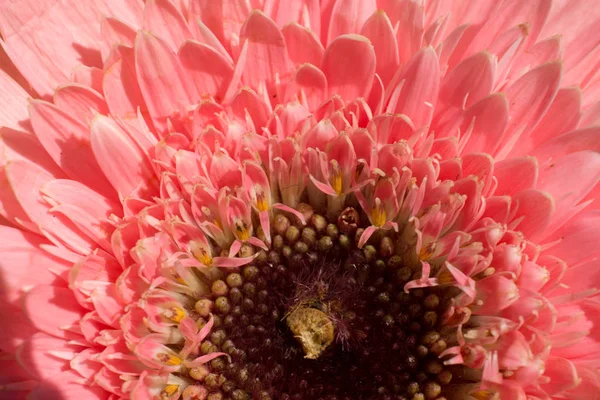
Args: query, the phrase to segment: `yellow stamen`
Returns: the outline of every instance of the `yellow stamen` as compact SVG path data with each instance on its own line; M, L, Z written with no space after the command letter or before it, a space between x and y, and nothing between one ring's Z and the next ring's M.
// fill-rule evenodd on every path
M256 206L259 212L267 211L269 209L269 205L267 200L266 197L263 192L257 192L256 197Z
M161 353L157 354L157 359L161 362L169 366L177 366L181 364L182 364L183 360L179 357L172 355L164 353Z
M196 259L206 266L210 266L212 263L212 257L208 251L206 249L198 247L194 249L192 246L192 253Z
M342 172L340 168L338 163L334 160L332 161L331 161L333 172L332 170L331 185L332 187L337 194L340 195L342 194L343 188Z
M216 216L208 207L202 205L201 210L204 215L205 215L208 220L219 228L221 229L222 227L220 222Z
M241 221L237 221L235 225L238 239L244 241L249 239L250 237L250 232L247 226L247 224Z
M377 227L382 227L386 222L387 221L386 217L386 211L380 199L376 197L375 201L375 205L371 213L371 220L373 225Z
M180 323L180 321L184 318L186 314L185 313L181 308L175 307L171 307L165 314L166 317L172 321L176 323Z
M492 400L495 393L493 393L487 390L481 390L476 392L470 393L470 396L473 397L478 400Z
M179 389L179 385L172 384L168 384L164 389L163 391L166 395L171 396L176 393Z
M432 242L426 246L422 248L421 249L419 253L419 259L425 261L429 259L433 254L435 249L435 244L436 243Z

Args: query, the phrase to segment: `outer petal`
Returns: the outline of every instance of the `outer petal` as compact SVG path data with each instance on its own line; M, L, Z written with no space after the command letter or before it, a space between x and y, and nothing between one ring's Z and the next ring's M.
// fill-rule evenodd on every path
M31 102L30 111L32 124L37 137L53 160L63 169L68 176L104 194L109 195L113 193L109 183L103 175L97 161L92 152L89 135L89 129L74 118L50 103L35 100Z
M124 1L116 3L109 1L97 1L90 4L74 0L68 0L61 2L40 2L33 0L17 0L6 6L0 16L0 26L5 42L3 46L11 59L36 92L43 96L50 95L59 84L67 82L73 68L80 63L90 66L101 67L102 62L99 49L101 15L115 16L122 20L135 26L141 9L139 1Z
M394 112L407 115L411 120L417 129L429 126L434 110L438 95L440 76L439 64L436 53L433 49L428 47L423 49L413 57L406 67L402 75L404 83Z
M373 81L376 68L376 59L373 47L369 41L365 37L357 35L344 35L334 40L327 48L324 56L322 68L327 79L330 95L337 94L341 96L345 101L351 101L358 97L367 96L371 88Z
M80 320L83 315L83 310L76 301L71 290L47 285L40 285L29 291L24 297L23 308L33 325L41 331L59 338L71 338L73 334L69 332Z
M190 86L180 62L174 53L165 42L148 32L140 31L136 37L135 46L135 63L138 83L145 101L152 116L162 124L166 123L165 119L173 113L193 104L197 97L194 91L195 87Z
M22 130L28 126L26 122L28 118L27 105L27 101L29 94L21 87L4 71L0 69L0 126L10 127L9 128Z
M95 157L99 160L103 172L122 199L130 194L139 187L143 190L148 190L156 185L154 172L148 160L142 151L128 136L120 126L111 118L98 115L92 122L91 131L92 136L91 141L92 147Z

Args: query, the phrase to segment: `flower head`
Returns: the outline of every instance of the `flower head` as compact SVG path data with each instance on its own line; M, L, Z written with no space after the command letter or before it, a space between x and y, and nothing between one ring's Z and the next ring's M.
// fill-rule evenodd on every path
M600 178L599 33L596 27L600 15L584 1L362 1L160 0L109 2L41 2L20 0L0 5L2 60L0 75L0 237L2 292L0 345L2 398L61 399L416 399L595 399L600 388L599 216L596 202Z

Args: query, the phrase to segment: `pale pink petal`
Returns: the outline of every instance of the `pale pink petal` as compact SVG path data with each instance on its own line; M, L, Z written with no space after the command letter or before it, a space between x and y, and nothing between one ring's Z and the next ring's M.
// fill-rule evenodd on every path
M551 244L543 254L553 255L563 260L568 264L573 265L591 259L600 253L600 247L598 243L597 238L600 233L600 214L596 211L593 210L589 211L584 211L569 221L548 237L544 239L545 243Z
M318 66L320 65L324 54L324 50L323 46L314 33L305 27L295 23L293 23L285 26L282 30L290 60L297 65L308 63Z
M498 182L495 195L513 195L525 189L535 188L538 176L538 171L539 167L536 158L532 157L525 157L521 158L513 158L501 161L495 164L495 171L494 175Z
M580 89L576 88L562 88L558 92L548 110L539 124L530 134L525 136L514 149L510 155L515 156L535 152L539 146L556 137L572 130L577 127L581 113L580 113L582 93Z
M166 124L166 118L173 113L193 104L198 97L194 86L189 85L183 68L176 55L163 40L152 34L144 31L138 31L135 43L135 69L139 86L144 99L154 119L162 124Z
M327 79L323 71L311 64L303 64L295 73L294 81L305 98L310 110L315 110L326 98L328 90Z
M22 366L30 373L38 379L45 379L59 372L69 369L69 360L75 356L81 348L80 346L70 345L66 340L58 338L42 333L37 333L20 346L16 353L17 358Z
M331 44L335 39L344 34L348 34L359 33L364 23L373 13L376 9L376 0L335 0L331 13L331 19L328 26L329 28L326 43Z
M490 53L486 52L480 52L466 59L459 64L445 76L441 84L439 95L439 100L448 105L461 108L468 108L483 98L490 94L495 80L496 62Z
M4 71L0 69L0 126L8 127L13 129L22 130L29 130L27 106L27 101L30 95Z
M23 307L24 311L34 326L43 332L59 338L68 338L74 335L68 331L75 327L83 315L83 310L76 302L70 289L45 285L40 285L32 289L24 296Z
M52 158L70 178L77 180L106 195L112 195L113 191L103 174L92 152L90 141L90 135L88 127L57 107L47 102L35 100L31 102L30 109L31 121L36 135L41 143Z
M107 114L108 110L107 106L101 94L85 86L77 84L70 84L59 87L54 94L54 104L70 115L78 119L80 122L87 123L91 122L92 118L95 113Z
M55 177L60 177L64 176L64 172L56 165L42 146L37 138L34 134L27 132L14 130L9 128L0 128L0 137L4 146L0 160L0 164L4 164L9 161L14 160L27 160L35 163L42 168Z
M0 243L0 248L3 260L0 264L0 269L5 286L4 300L12 303L20 298L23 292L39 284L54 284L60 286L65 284L66 275L71 267L71 264L42 251L41 245L50 244L40 236L0 225L0 234L3 239Z
M373 47L369 41L365 37L357 35L345 35L335 39L327 48L324 57L322 67L324 73L327 78L328 86L330 95L337 94L347 101L351 101L358 97L362 97L367 96L371 88L376 67L376 58Z
M387 85L395 74L400 62L397 43L393 28L389 19L383 11L378 10L366 21L360 33L369 39L373 45L376 57L376 72L380 77L384 85Z
M109 1L99 1L92 4L84 4L78 1L70 0L60 3L39 2L34 0L21 0L13 2L0 16L0 25L5 43L2 45L19 70L37 92L43 96L50 95L59 84L67 82L73 68L80 63L89 66L101 67L102 62L99 49L100 35L100 24L102 15L116 16L126 22L135 21L141 8L137 1L125 1L115 4ZM64 29L67 25L71 29Z
M183 42L192 36L186 21L177 8L168 0L147 0L144 9L144 21L143 28L151 32L164 40L171 48L175 52Z
M580 151L589 150L600 151L600 128L595 127L584 129L580 129L569 132L554 138L534 149L531 153L535 156L543 163L554 158Z
M439 63L435 51L431 48L425 48L419 52L409 61L404 70L401 78L404 82L395 110L396 113L404 114L408 116L413 123L416 129L429 126L437 100L440 82L440 76Z
M541 66L532 70L523 76L508 88L507 92L507 96L510 106L510 114L511 118L508 125L506 134L504 140L508 143L504 147L504 151L509 151L515 144L516 140L524 134L528 134L538 123L547 111L555 97L557 93L562 73L562 64L559 62L552 62Z
M557 208L556 203L550 194L534 189L527 189L514 196L514 203L517 208L515 219L523 219L516 228L529 238L534 238L544 232L545 228L549 225L554 213Z
M465 111L461 131L466 132L473 124L471 134L468 141L462 152L477 152L484 151L493 155L500 145L510 118L508 100L505 95L501 94L493 94L483 99Z
M260 11L254 10L250 14L240 31L240 43L247 43L248 47L244 69L242 76L242 81L246 84L255 88L262 82L266 83L269 96L275 94L275 90L272 86L277 76L281 79L286 79L291 72L291 63L288 57L286 49L286 44L282 34L275 23Z
M211 47L194 41L188 40L183 45L179 51L178 55L182 65L186 71L188 77L195 86L200 96L206 95L210 95L214 96L216 101L220 102L223 98L225 92L233 73L233 65L222 54Z
M539 177L537 184L537 188L548 192L554 197L556 204L556 210L550 232L554 229L563 224L576 210L577 204L584 199L587 194L596 186L600 179L600 154L592 151L581 151L552 159L547 163L540 166Z
M138 80L135 65L134 53L133 49L123 46L117 46L113 48L113 57L117 57L118 53L118 59L106 67L102 82L102 87L104 95L110 111L113 115L131 119L137 112L138 108L143 112L147 113L147 108L142 93L138 84Z

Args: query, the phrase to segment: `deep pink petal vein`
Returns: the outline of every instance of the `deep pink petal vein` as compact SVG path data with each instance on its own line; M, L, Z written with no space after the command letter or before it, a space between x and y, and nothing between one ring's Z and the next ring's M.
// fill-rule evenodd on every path
M0 398L13 400L600 400L600 42L600 9L593 0L3 0L0 6Z

